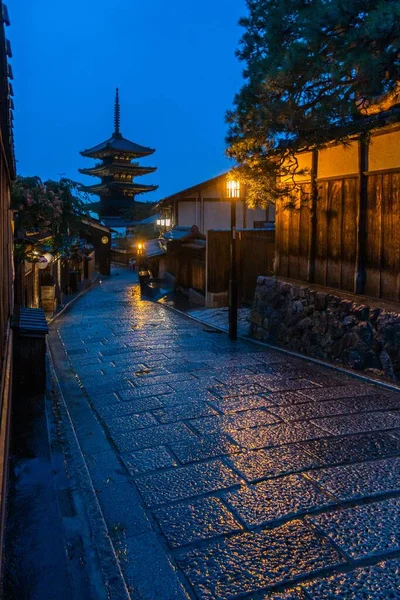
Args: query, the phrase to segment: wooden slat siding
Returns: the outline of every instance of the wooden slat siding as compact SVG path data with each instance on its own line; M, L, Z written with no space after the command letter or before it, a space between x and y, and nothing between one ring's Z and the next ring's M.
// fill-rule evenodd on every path
M314 282L326 286L327 262L327 243L328 229L327 225L328 205L328 186L329 182L321 182L318 186L318 197L316 209L316 234L315 257L315 271Z
M279 276L288 277L289 271L289 249L288 245L289 235L289 228L290 210L285 207L285 200L279 199L277 203L278 208L277 213L279 213L278 222L279 227L278 228L279 233L277 238L278 242L277 248L280 256L279 265Z
M380 174L368 178L368 192L366 218L365 270L365 294L369 296L380 297L381 291L380 281L381 263L381 227L382 221L381 217L382 211L382 175Z
M354 200L357 208L356 225L357 236L356 245L356 258L354 276L354 284L353 291L357 294L362 294L365 292L366 278L365 261L366 263L366 248L367 242L366 238L368 201L368 177L365 175L369 168L369 143L363 135L358 142L358 178L359 186L358 188L359 194Z
M237 235L237 264L240 301L252 302L254 295L258 275L272 275L275 255L275 232L267 230L255 230L239 231ZM230 231L214 231L210 230L207 237L207 270L208 284L207 291L211 293L219 293L228 291L230 268Z
M307 223L304 222L304 231L300 232L301 237L306 236L307 242L307 271L306 275L301 274L301 279L311 283L315 280L316 241L317 215L317 206L319 189L317 181L319 156L318 151L314 149L312 153L311 181L307 190L309 193L309 199L307 215Z
M249 303L253 301L258 276L263 275L272 275L275 252L275 232L264 230L248 230L239 233L238 248L239 259L238 268L240 301Z
M227 281L229 281L230 263L230 231L214 231L210 230L207 236L207 246L208 258L207 265L208 271L207 275L208 285L208 292L213 293L217 293L226 292L227 288Z
M191 287L195 290L201 293L205 294L205 263L199 260L193 259L192 264L191 283L192 283Z
M355 178L343 180L342 190L343 194L342 213L341 240L342 249L341 256L341 289L351 292L354 292L354 274L356 259L356 255L357 233L356 229L357 221L357 206L355 200L359 195L359 181Z
M342 207L342 180L334 180L328 182L328 193L327 200L328 204L327 219L327 258L326 281L328 286L340 289L341 285L341 229Z
M398 287L400 270L400 208L399 204L400 196L400 174L393 173L382 175L383 186L382 207L381 248L381 296L386 299L396 301L400 300Z
M194 249L184 245L179 241L172 241L168 243L168 250L166 258L166 271L176 278L176 285L183 288L188 289L192 288L201 293L205 294L205 248Z
M311 210L310 209L311 199L306 186L301 195L300 209L299 214L299 235L298 246L299 250L298 277L301 280L307 280L309 273L310 249Z
M289 213L288 220L289 220L288 235L289 261L288 270L288 276L293 279L299 279L299 249L300 227L300 204L301 200L299 196L296 202L296 206L287 212Z

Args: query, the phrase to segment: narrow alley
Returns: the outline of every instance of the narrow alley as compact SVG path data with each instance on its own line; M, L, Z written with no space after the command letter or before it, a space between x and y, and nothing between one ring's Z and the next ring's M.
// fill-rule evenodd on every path
M121 269L88 293L51 326L50 347L53 363L54 407L71 487L69 510L82 516L83 569L92 569L85 598L184 599L280 598L284 599L327 598L398 598L400 541L397 520L400 498L400 395L328 369L246 341L230 342L227 335L194 321L162 305L142 300L136 274ZM75 546L68 545L75 588L82 584L82 575L73 556Z

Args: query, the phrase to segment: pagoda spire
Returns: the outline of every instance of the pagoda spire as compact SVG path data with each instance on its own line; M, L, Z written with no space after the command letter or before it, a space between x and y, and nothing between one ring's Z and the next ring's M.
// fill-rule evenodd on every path
M118 136L121 135L120 132L120 111L119 92L119 88L116 88L116 93L114 111L114 135Z

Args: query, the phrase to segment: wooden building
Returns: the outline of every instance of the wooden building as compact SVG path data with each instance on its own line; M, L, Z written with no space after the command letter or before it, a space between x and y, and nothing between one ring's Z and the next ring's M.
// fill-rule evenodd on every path
M224 174L203 182L169 196L160 201L159 208L170 221L170 227L178 226L187 227L197 226L201 232L205 234L212 229L226 229L230 227L230 203L226 199L226 181L228 174ZM260 208L248 209L245 199L237 204L236 213L237 227L245 228L263 227L266 222L273 223L276 217L273 204L265 210Z
M12 86L9 80L13 78L11 68L7 58L12 56L10 46L5 34L5 26L9 26L9 21L7 9L4 3L0 0L0 158L0 270L1 276L0 299L0 383L1 387L0 396L0 553L2 550L8 473L7 468L11 406L12 356L12 334L10 323L14 300L13 295L13 261L12 257L13 239L12 213L10 209L10 191L11 183L15 176L15 167L12 124L13 114Z
M278 202L276 217L276 255L275 274L286 278L317 284L344 291L392 301L400 301L400 123L396 123L400 118L400 107L395 106L385 113L379 113L379 129L375 117L370 118L371 130L369 139L364 142L355 137L349 139L346 145L334 143L322 150L302 154L298 156L300 167L309 171L298 180L302 189L295 208L289 207L284 199Z

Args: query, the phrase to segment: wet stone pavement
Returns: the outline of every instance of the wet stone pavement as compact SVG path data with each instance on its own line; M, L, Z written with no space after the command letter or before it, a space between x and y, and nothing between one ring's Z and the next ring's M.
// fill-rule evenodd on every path
M244 598L307 599L343 598L347 600L400 598L400 395L245 341L231 343L225 334L215 332L160 305L141 300L134 274L121 270L79 300L52 328L51 347L60 381L68 368L80 387L62 390L130 597L166 600L175 598L224 599ZM64 354L56 350L61 341Z

